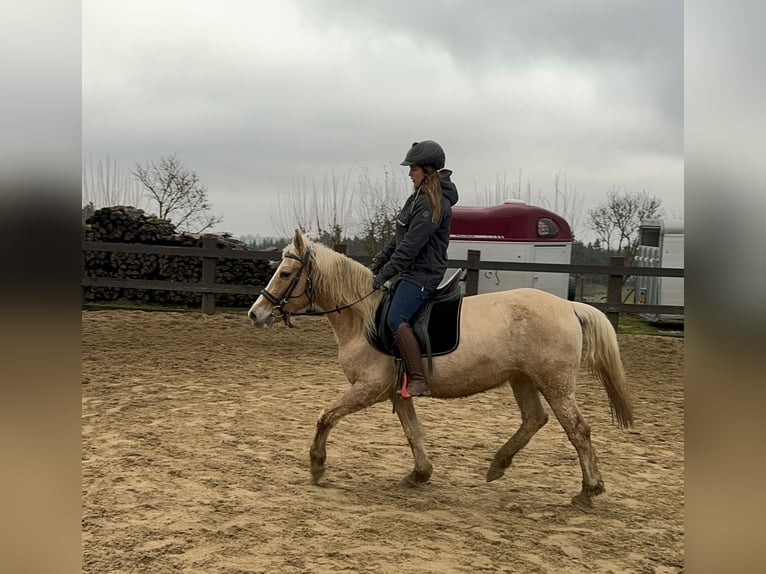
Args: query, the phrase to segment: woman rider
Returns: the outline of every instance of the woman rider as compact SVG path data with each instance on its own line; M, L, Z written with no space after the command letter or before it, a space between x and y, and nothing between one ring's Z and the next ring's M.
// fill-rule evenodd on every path
M401 395L421 396L430 395L424 371L420 348L409 322L414 315L429 299L442 279L447 267L447 250L450 232L451 208L458 200L457 188L450 178L452 171L444 169L445 155L443 148L435 141L426 140L413 143L401 165L409 167L409 175L413 183L413 190L396 219L396 231L389 243L374 257L370 268L374 273L373 288L378 289L398 274L401 279L394 294L387 317L387 322L408 372L408 382Z

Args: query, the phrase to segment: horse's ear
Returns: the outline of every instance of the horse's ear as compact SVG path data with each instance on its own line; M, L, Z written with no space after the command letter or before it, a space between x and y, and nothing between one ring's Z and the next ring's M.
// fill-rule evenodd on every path
M292 243L298 253L302 254L304 250L304 246L303 235L300 229L296 229L294 237Z

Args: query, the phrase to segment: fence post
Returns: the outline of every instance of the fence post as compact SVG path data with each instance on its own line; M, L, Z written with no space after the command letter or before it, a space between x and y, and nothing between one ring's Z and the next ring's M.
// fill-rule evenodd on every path
M478 250L467 250L467 265L465 291L466 296L476 295L478 291L479 267L481 252Z
M608 275L607 292L607 304L620 304L622 301L622 297L623 275ZM619 312L614 312L610 311L606 313L616 332L618 330ZM623 266L625 258L621 256L611 256L609 263L610 266Z
M584 278L582 273L576 275L575 282L576 286L575 287L575 301L583 301L584 289Z
M216 278L216 267L217 259L214 257L203 257L202 266L202 283L214 283ZM214 315L215 305L215 293L206 293L202 293L201 309L203 313L210 315ZM217 244L217 238L208 236L202 238L202 249L214 249Z

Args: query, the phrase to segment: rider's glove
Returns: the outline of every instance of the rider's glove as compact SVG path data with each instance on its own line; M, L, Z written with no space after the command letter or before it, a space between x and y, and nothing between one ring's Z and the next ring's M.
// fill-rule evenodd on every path
M382 277L380 273L376 274L373 280L373 289L376 290L384 288L386 280L386 279Z
M375 276L378 273L384 264L384 262L376 256L376 257L373 258L369 268Z

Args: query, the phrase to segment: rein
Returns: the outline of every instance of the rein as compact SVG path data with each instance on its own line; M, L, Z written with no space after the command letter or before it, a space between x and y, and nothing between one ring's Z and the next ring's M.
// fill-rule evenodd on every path
M265 288L261 290L260 294L271 304L274 309L272 313L275 318L283 320L287 327L294 328L290 320L290 316L321 316L336 312L338 313L355 305L366 299L374 293L375 289L353 302L342 306L337 306L333 309L325 311L309 311L293 313L284 310L284 305L291 299L295 299L305 295L309 302L309 307L313 307L314 303L313 283L311 277L310 271L308 267L311 260L311 252L308 248L303 258L298 257L289 253L284 256L301 262L301 266L298 272L281 296L277 297L268 292ZM306 269L306 286L304 292L298 295L292 295L304 271ZM275 312L279 312L278 316Z
M375 291L374 289L368 293L355 301L351 303L341 306L337 306L333 309L325 311L309 311L303 312L293 313L290 315L301 316L321 316L330 314L335 312L339 313L343 310L347 309L359 303L367 298L373 294Z

